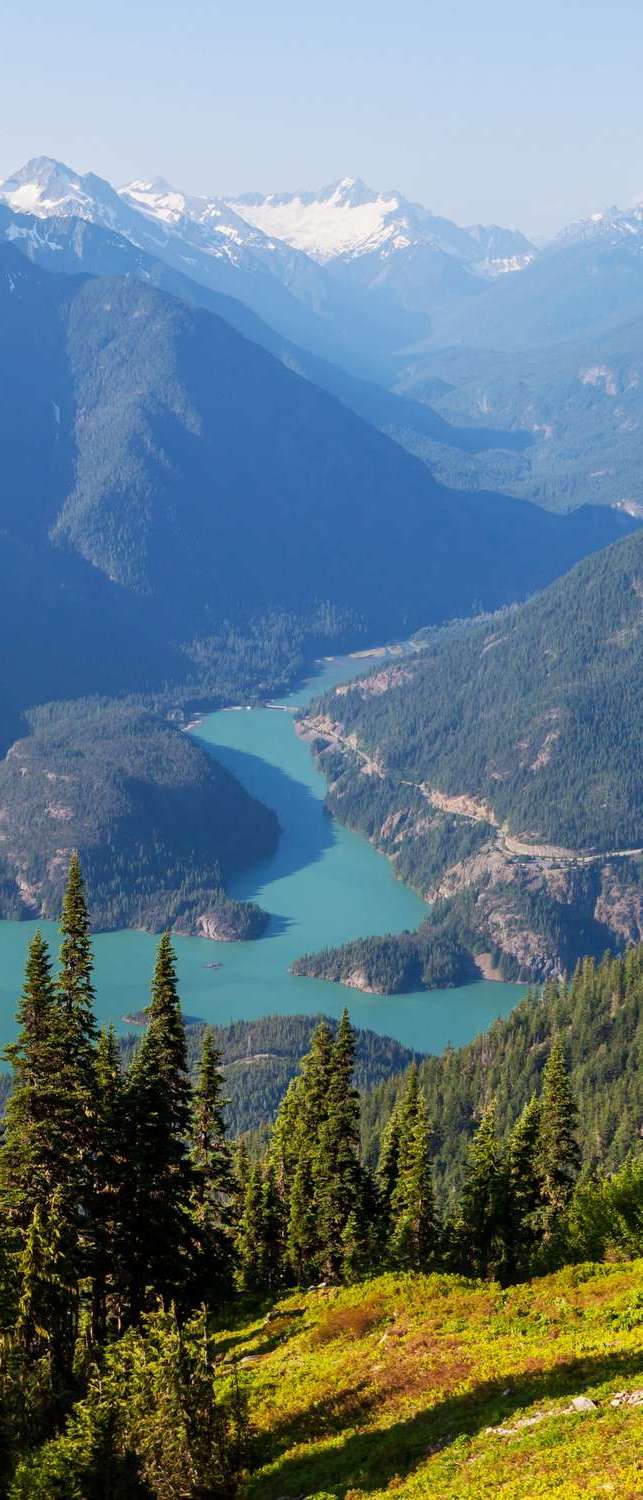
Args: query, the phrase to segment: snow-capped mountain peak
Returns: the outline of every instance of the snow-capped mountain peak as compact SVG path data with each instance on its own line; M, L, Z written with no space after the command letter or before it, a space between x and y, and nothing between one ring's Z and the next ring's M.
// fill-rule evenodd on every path
M639 201L630 208L625 210L612 206L596 211L587 218L570 224L559 233L552 243L552 248L559 248L589 240L601 240L617 244L639 239L643 234L643 202Z
M472 230L462 229L454 223L407 199L398 190L374 191L358 178L344 177L318 191L267 195L249 194L228 201L238 214L252 225L300 250L321 263L375 255L386 261L397 252L423 247L479 267L481 274L494 274L494 269L518 269L534 251L524 236L510 231L479 226Z
M74 216L102 223L109 227L115 227L118 219L118 197L111 185L94 173L78 174L66 165L48 157L42 156L31 160L0 184L0 200L15 212L29 213L41 218Z
M121 200L132 208L190 238L196 234L200 245L204 243L203 235L213 235L221 245L225 242L228 246L235 244L263 252L276 248L269 238L245 220L224 199L189 195L173 187L162 177L149 180L141 179L130 182L118 190Z
M174 225L187 218L201 223L206 200L190 197L172 186L161 176L150 180L141 179L132 181L119 189L120 196L134 207L150 215L169 224Z
M345 177L317 191L266 195L248 194L228 202L241 217L257 228L322 262L341 256L363 254L379 247L403 227L400 222L403 201L398 193L379 193L370 189L358 178Z

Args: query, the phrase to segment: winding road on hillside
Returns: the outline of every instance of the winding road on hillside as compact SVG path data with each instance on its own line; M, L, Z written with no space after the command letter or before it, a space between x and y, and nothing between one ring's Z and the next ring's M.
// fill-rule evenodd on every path
M606 850L576 850L550 844L538 844L521 839L510 833L506 825L501 825L490 805L465 793L450 796L425 783L399 777L396 782L399 786L408 787L419 793L435 809L472 822L487 824L495 833L496 847L504 855L523 860L546 861L553 865L588 864L643 855L643 847ZM339 724L323 714L300 720L297 731L303 738L312 739L318 736L327 739L330 745L356 756L362 763L364 775L397 778L377 760L377 753L369 753L361 748L354 734L346 735Z

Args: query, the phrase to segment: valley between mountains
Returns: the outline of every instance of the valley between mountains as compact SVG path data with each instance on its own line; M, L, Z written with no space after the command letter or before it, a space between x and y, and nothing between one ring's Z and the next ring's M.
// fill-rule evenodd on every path
M454 665L452 635L428 640L425 664L385 693L400 721L378 725L347 693L320 754L332 811L377 843L435 910L430 926L372 981L393 989L467 981L481 963L512 978L539 977L570 966L579 953L638 939L641 929L638 725L632 650L639 624L621 605L600 562L596 576L606 582L616 671L601 674L571 567L607 547L635 542L640 500L628 477L637 465L641 211L596 215L540 251L517 231L491 225L461 227L422 206L349 177L313 193L194 197L158 180L137 178L122 187L38 156L0 185L0 304L4 328L0 430L5 458L0 624L12 651L0 715L0 911L6 918L52 917L58 910L69 849L81 850L95 924L104 929L163 926L224 941L265 934L270 914L229 897L231 881L273 853L280 835L275 816L181 728L204 709L274 700L318 658L519 605L542 590L543 625L533 660L512 664L506 685L455 663L466 748L459 773L446 710L435 727L427 673L442 685ZM559 598L576 655L569 669L589 690L546 699L561 622L547 616L549 598ZM554 369L569 391L556 416L537 405ZM588 723L598 774L582 771L579 746ZM523 667L532 675L532 713L519 725ZM607 703L623 727L613 740L606 729ZM386 772L358 777L356 760ZM514 379L522 407L507 396Z
M0 1072L0 1492L11 1500L602 1500L640 1495L643 1201L641 1016L643 993L643 205L598 212L539 247L515 227L455 222L401 194L348 176L311 192L186 193L161 178L136 174L124 186L39 155L0 182L0 639L0 1035L7 1072ZM120 50L140 73L133 14ZM173 36L196 36L175 7Z

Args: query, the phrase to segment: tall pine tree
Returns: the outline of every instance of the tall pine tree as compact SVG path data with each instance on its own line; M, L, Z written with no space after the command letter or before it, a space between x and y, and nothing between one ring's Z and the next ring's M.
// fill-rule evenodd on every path
M177 988L175 958L168 933L160 940L153 979L148 1028L132 1060L125 1082L125 1109L129 1143L125 1213L127 1232L125 1255L128 1272L129 1319L136 1321L144 1309L148 1290L160 1296L166 1305L184 1299L194 1267L195 1241L192 1214L194 1176L189 1157L189 1136L191 1091L187 1070L186 1041Z
M314 1163L322 1131L328 1115L333 1035L327 1023L323 1020L315 1030L309 1052L302 1061L299 1075L292 1080L277 1115L271 1141L271 1160L275 1168L276 1182L286 1226L285 1258L292 1276L297 1283L313 1280L320 1271L321 1243Z
M57 1165L57 1183L60 1196L60 1213L75 1221L78 1233L78 1275L91 1275L93 1216L94 1170L97 1148L97 1082L95 1069L97 1029L94 1016L93 959L89 918L79 857L73 853L64 896L60 928L62 937L56 992L61 1055L60 1061L58 1110L65 1118L66 1144L64 1153Z
M260 1164L255 1163L251 1167L248 1175L237 1239L237 1248L239 1267L239 1287L245 1291L257 1291L263 1289L265 1236L264 1213L264 1182Z
M3 1146L0 1155L0 1206L7 1225L10 1242L19 1253L36 1208L50 1201L58 1180L58 1165L67 1148L68 1111L66 1098L60 1094L61 1043L62 1039L48 948L38 931L29 945L23 991L17 1012L18 1040L4 1051L13 1071L13 1083L5 1114Z
M553 1240L559 1232L563 1215L570 1201L580 1166L581 1154L575 1132L578 1115L569 1080L562 1043L559 1039L554 1042L543 1073L537 1157L537 1165L541 1186L543 1236L546 1242Z
M109 1310L112 1327L118 1327L121 1317L120 1296L125 1270L125 1185L129 1159L124 1102L124 1081L121 1067L119 1049L114 1029L112 1025L99 1036L96 1058L97 1112L97 1146L94 1167L92 1271L92 1341L100 1345L107 1332Z
M507 1149L508 1229L509 1260L512 1277L528 1273L539 1238L538 1213L541 1201L541 1182L538 1158L541 1122L541 1106L537 1096L533 1095L524 1108L509 1137Z
M424 1099L418 1088L415 1098L413 1115L402 1115L398 1178L391 1199L391 1231L389 1253L394 1264L411 1269L424 1270L435 1256L437 1230L430 1155L430 1132Z
M503 1277L506 1273L508 1254L508 1194L506 1164L496 1132L496 1108L494 1103L487 1107L469 1149L464 1182L454 1228L457 1259L468 1274L483 1277L491 1275Z
M76 1064L79 1087L84 1083L91 1095L94 1078L93 1067L97 1030L94 1015L93 961L89 918L79 857L75 852L71 859L63 903L61 922L62 941L60 951L58 989L61 1005L67 1024L67 1042L71 1056Z
M194 1177L193 1199L194 1215L199 1237L199 1282L203 1296L221 1298L232 1289L234 1258L233 1235L236 1186L230 1147L227 1140L224 1116L225 1103L221 1067L222 1055L215 1045L212 1032L208 1029L204 1036L194 1091L191 1139L191 1158Z
M355 1035L348 1016L348 1011L344 1009L332 1048L326 1115L321 1128L312 1164L319 1228L321 1269L325 1275L336 1279L341 1272L345 1251L344 1234L350 1215L364 1210L364 1179L360 1161L360 1101L353 1080L355 1053Z
M74 1239L65 1205L61 1208L60 1193L55 1191L49 1203L35 1207L20 1259L20 1296L16 1321L16 1336L28 1360L34 1362L44 1358L48 1362L51 1385L55 1394L61 1396L71 1379L79 1322L79 1294Z

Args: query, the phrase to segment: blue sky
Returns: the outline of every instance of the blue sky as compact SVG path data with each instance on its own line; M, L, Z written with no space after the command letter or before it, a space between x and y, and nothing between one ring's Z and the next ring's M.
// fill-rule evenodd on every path
M373 186L393 187L460 222L496 221L544 235L600 206L643 199L643 9L638 0L543 0L528 6L518 0L334 0L312 5L299 0L111 0L4 0L1 13L0 112L0 172L3 176L34 154L53 155L82 170L94 169L117 183L138 175L161 175L193 192L269 191L319 185L344 175L361 176Z

